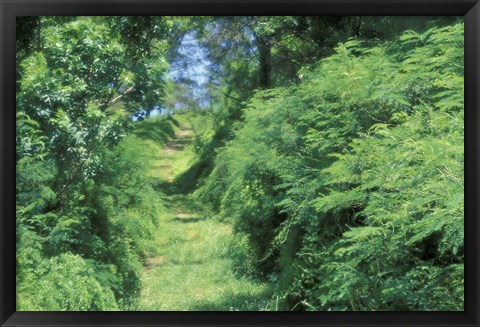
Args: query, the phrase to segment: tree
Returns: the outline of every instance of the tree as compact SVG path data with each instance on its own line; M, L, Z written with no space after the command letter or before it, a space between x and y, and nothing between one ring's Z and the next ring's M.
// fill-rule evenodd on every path
M274 297L282 310L462 310L464 306L463 184L463 23L431 28L424 32L406 31L392 42L377 42L376 46L353 39L340 43L331 55L318 62L299 84L257 91L243 109L242 122L235 125L229 140L218 151L211 174L197 193L222 219L233 222L238 239L248 239L248 246L241 245L239 264L250 263L257 277L275 281Z
M111 154L119 145L130 119L129 112L144 107L149 108L163 101L164 74L168 67L165 58L166 49L163 45L161 23L153 19L133 18L125 20L115 17L36 17L18 19L17 62L17 263L19 297L32 300L19 302L20 307L30 309L65 310L91 310L132 309L139 290L139 259L143 252L139 241L133 243L127 240L141 237L128 227L137 217L127 212L125 203L138 203L148 192L136 171L141 170L120 164L127 151ZM80 293L66 300L56 300L58 293L69 293L70 284L54 282L59 276L52 271L52 266L69 273L69 280ZM141 233L148 236L147 229L155 227L152 222L140 226ZM110 176L124 177L128 172L128 183ZM113 210L113 200L123 204L117 210ZM132 197L128 188L135 189L138 196ZM31 285L44 285L43 289L35 289ZM121 101L126 107L111 105ZM145 210L146 221L149 211Z

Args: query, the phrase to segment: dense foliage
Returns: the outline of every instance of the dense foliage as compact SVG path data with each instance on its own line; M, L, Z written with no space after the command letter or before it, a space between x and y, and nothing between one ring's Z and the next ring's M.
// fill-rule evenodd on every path
M140 259L154 249L148 242L155 228L156 216L161 201L154 201L151 188L141 173L143 165L133 159L143 150L134 145L120 142L129 118L128 112L161 100L162 75L169 66L159 56L161 48L148 42L139 45L138 34L125 32L134 25L135 17L126 22L116 18L58 18L35 18L38 24L32 24L32 18L24 18L19 21L17 93L17 204L17 310L102 310L133 309L140 288L139 279ZM22 42L33 30L41 42L35 49ZM136 23L144 34L157 25L140 26L145 21L140 17ZM118 99L123 97L127 109L109 107ZM135 37L137 53L130 53L130 42L126 34ZM113 25L123 27L122 32L114 33Z
M186 215L171 206L181 199L203 214L189 218L193 223L205 219L207 227L222 226L222 239L222 275L240 278L224 285L251 285L251 292L271 299L224 299L225 305L274 310L464 310L464 282L463 23L455 18L395 17L64 17L19 17L17 21L16 168L17 310L137 310L141 288L140 272L153 256L159 263L178 254L167 253L188 235L175 235L176 214ZM201 86L191 77L193 60L202 60L209 77ZM148 118L155 107L170 111L158 119ZM200 257L212 252L213 237L206 250L190 257ZM173 156L167 160L156 158L163 148ZM177 131L185 138L167 145ZM174 155L189 142L193 143L180 157ZM188 113L172 117L169 112L180 109ZM159 218L171 219L163 231ZM235 240L227 241L232 225ZM149 302L150 308L167 307ZM213 214L220 222L207 221ZM217 309L215 302L203 307ZM168 243L157 242L160 234ZM186 247L188 254L199 250ZM133 122L132 114L143 121Z
M366 48L354 39L339 45L335 54L321 61L317 68L300 85L257 92L243 113L243 123L237 124L234 137L218 154L212 175L198 193L224 217L233 221L240 236L247 237L244 262L250 262L254 269L266 278L277 282L277 296L283 299L283 309L310 310L463 310L463 23L452 26L431 29L422 34L407 30L398 40Z

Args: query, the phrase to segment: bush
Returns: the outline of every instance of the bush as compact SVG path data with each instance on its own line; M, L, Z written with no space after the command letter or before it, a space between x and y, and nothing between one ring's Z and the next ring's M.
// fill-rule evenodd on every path
M234 222L237 231L251 241L250 254L260 275L278 282L275 297L283 299L282 308L300 310L463 310L463 23L451 26L431 29L422 34L407 31L395 41L364 49L359 41L351 40L338 46L335 54L321 61L299 86L257 92L243 112L243 121L235 126L234 138L219 150L212 173L198 194L213 206L221 216ZM422 297L429 292L431 301Z

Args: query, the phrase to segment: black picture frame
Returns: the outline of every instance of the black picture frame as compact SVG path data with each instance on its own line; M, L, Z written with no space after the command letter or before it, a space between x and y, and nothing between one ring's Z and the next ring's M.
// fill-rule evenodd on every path
M0 254L1 265L0 278L0 324L5 327L22 326L329 326L368 326L372 325L411 326L480 326L479 301L479 266L480 232L478 220L479 213L479 177L478 173L480 125L479 111L480 9L479 1L465 0L397 0L393 1L371 0L328 1L316 0L281 0L277 1L257 0L118 0L114 1L70 0L32 0L22 1L0 0L1 41L0 45L1 75L0 97L1 101L0 120L0 187L0 229L1 233ZM43 15L408 15L427 16L456 15L465 17L465 262L465 311L461 312L15 312L15 305L15 90L15 20L17 16L39 16Z

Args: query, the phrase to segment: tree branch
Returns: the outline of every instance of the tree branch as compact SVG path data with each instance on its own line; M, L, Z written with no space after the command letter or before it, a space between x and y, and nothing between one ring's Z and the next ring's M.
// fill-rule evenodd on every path
M135 85L134 85L129 88L123 93L117 97L111 100L107 103L107 107L108 107L119 101L122 97L129 93L134 89Z
M236 101L240 103L243 102L237 98L234 97L224 92L218 87L215 86L216 89L224 95L224 96Z

